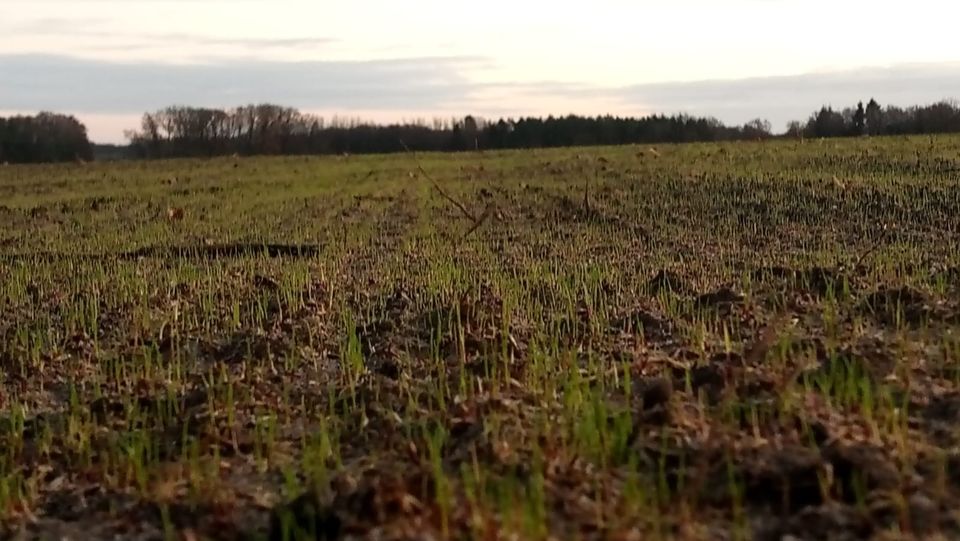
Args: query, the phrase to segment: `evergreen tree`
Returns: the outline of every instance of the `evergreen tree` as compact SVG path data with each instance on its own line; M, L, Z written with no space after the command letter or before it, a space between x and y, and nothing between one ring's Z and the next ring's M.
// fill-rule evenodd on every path
M866 116L863 103L860 101L854 114L852 130L854 135L858 136L866 134Z
M884 125L883 112L880 106L875 99L871 98L866 107L865 113L866 133L869 135L880 135L884 133Z

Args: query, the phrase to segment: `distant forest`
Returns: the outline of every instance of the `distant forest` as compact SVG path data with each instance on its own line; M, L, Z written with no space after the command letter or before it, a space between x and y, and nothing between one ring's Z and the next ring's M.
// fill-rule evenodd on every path
M29 163L80 160L134 158L141 159L230 155L262 155L372 153L400 152L407 148L419 151L456 151L480 149L511 149L600 145L669 143L768 139L773 137L814 138L960 132L960 104L950 101L911 107L882 106L873 99L839 111L827 106L813 113L805 122L792 121L784 134L774 135L768 121L758 119L739 126L727 126L715 118L684 115L653 115L639 118L575 116L487 120L470 116L460 119L384 125L335 118L330 121L292 108L269 104L250 105L227 109L174 106L143 115L140 129L127 132L128 146L90 145L84 126L71 116L43 113L33 117L0 118L0 163Z
M9 118L0 118L0 163L37 163L71 161L78 160L88 161L94 158L93 147L88 139L85 126L74 117L50 113L41 113L35 116L16 116Z

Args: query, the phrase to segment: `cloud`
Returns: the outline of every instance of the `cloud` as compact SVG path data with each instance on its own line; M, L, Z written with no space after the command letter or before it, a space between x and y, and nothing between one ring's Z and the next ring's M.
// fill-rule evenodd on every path
M93 27L109 23L108 19L100 17L41 17L17 23L13 23L3 31L8 35L21 34L52 34L73 33L77 32L79 28Z
M51 110L94 113L138 113L174 103L209 106L223 106L266 101L303 108L365 109L431 109L465 101L472 89L463 72L483 64L483 59L470 57L423 58L365 61L274 62L252 59L234 59L187 65L173 65L157 63L120 63L60 56L27 54L0 56L0 72L4 73L4 84L0 86L0 103L12 110Z
M0 55L0 71L3 75L0 100L6 110L26 112L48 110L89 115L135 115L173 104L226 107L249 103L272 102L308 110L395 117L407 111L416 115L473 113L486 117L577 113L627 115L682 112L715 117L729 124L740 124L757 117L769 119L776 130L783 130L788 120L803 120L825 103L840 109L874 97L883 105L925 104L960 95L960 63L900 65L779 77L664 83L614 87L562 81L477 83L470 75L491 68L490 60L478 57L399 58L368 61L320 61L284 62L255 59L207 59L198 64L179 65L156 62L117 62L48 55Z
M321 37L279 38L227 38L203 36L179 33L169 33L146 36L153 42L185 42L199 45L226 46L287 48L320 46L334 43L336 39Z
M849 70L813 73L791 76L638 85L611 90L612 95L625 104L641 105L649 110L664 112L684 112L700 115L711 115L729 123L742 123L757 117L769 118L776 129L781 129L790 120L806 120L813 111L824 105L831 105L835 108L854 106L861 100L866 101L873 97L883 105L887 104L904 106L930 103L953 97L960 97L960 63L938 63L934 64L910 64L886 67L868 67Z
M5 30L6 35L55 36L69 36L75 38L89 38L103 43L86 48L97 50L111 50L146 49L162 47L171 45L201 47L223 47L244 48L258 50L265 48L274 49L284 49L326 46L338 42L334 38L310 36L273 38L251 37L230 37L173 32L165 33L132 33L98 29L109 26L109 19L91 17L71 18L46 17L17 24Z
M332 38L322 37L269 38L231 38L182 33L140 34L130 34L101 31L88 31L73 31L71 35L98 38L104 38L120 42L111 47L117 49L123 49L131 46L139 48L147 48L165 46L173 44L177 45L241 47L258 49L263 48L289 48L312 47L327 45L338 41ZM103 49L111 46L103 45Z

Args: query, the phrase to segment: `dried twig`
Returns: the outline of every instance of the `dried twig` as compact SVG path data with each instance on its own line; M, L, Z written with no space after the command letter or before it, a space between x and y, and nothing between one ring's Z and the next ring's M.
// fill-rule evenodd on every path
M883 228L883 232L867 250L860 254L853 265L853 269L859 268L865 259L870 255L878 250L882 246L884 242L890 235L890 231L885 224Z
M874 244L860 255L857 259L853 266L854 270L855 269L859 268L864 260L870 255L874 252L878 250L882 244L883 238L877 240Z
M492 204L489 204L479 218L475 222L473 226L461 237L461 240L465 239L475 231L492 215L496 207Z
M584 210L588 215L591 214L590 197L590 185L589 176L585 176L583 203Z
M436 180L428 174L416 157L416 154L400 139L400 143L407 152L410 153L415 162L420 173L429 181L442 197L458 208L467 218L474 222L474 226L471 232L479 226L479 221L466 207L444 191Z
M399 142L406 151L410 154L417 166L417 168L421 175L428 180L442 197L459 209L461 213L473 222L472 226L461 238L461 240L465 239L478 229L492 216L499 220L502 220L502 216L496 204L492 202L488 203L482 214L478 217L474 216L465 206L443 190L437 181L427 173L417 158L415 153L401 139Z
M761 363L765 358L767 354L780 338L783 332L794 324L793 318L793 314L783 314L774 319L761 329L757 334L754 341L745 350L743 358L748 365L755 365Z

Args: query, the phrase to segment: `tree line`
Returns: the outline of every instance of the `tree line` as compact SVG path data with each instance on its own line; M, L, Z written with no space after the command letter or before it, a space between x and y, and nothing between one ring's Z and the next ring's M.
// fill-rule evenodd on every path
M960 104L954 101L945 100L929 105L904 108L893 106L882 107L875 99L871 99L865 106L861 100L856 107L849 107L838 111L826 106L811 115L805 124L798 121L789 123L786 135L796 137L828 137L897 135L947 133L960 132Z
M347 118L327 119L270 103L225 109L173 106L143 115L140 128L126 132L128 147L91 145L84 126L72 116L44 112L37 115L0 118L0 163L26 163L89 160L96 155L104 159L190 157L238 154L247 155L386 153L406 150L439 151L693 142L767 139L774 136L769 122L758 119L739 126L727 126L715 118L686 115L652 115L638 118L607 116L528 117L490 121L471 116L458 119L407 122L383 126ZM790 122L784 137L843 137L960 132L960 103L949 101L914 107L882 106L872 98L865 104L837 110L825 105L804 121Z
M243 106L227 110L178 106L169 107L143 116L141 129L127 134L136 155L144 158L193 156L272 154L388 153L408 149L426 151L451 151L481 149L502 149L643 143L709 141L764 138L771 136L769 123L758 119L743 126L729 127L712 118L699 118L687 115L654 115L641 118L628 118L609 116L586 117L573 115L562 117L503 119L492 121L470 116L460 119L406 122L401 124L376 125L353 119L334 119L327 123L323 117L304 113L292 108L269 104Z
M93 159L93 148L88 138L85 126L74 117L46 112L42 112L35 116L16 116L8 118L0 118L0 163L38 163L72 161L88 161Z
M460 119L406 122L401 124L378 125L351 119L334 119L327 124L324 118L277 105L262 104L244 106L226 110L176 106L143 115L141 130L127 133L134 155L141 158L269 154L389 153L408 149L426 151L453 151L479 149L511 149L550 147L768 139L774 137L769 121L757 119L740 126L728 126L714 118L685 115L652 115L640 118L605 116L528 117L490 121L471 116ZM825 105L805 122L793 121L782 137L832 137L960 132L960 105L951 101L905 108L894 106L883 107L874 99L838 111Z

